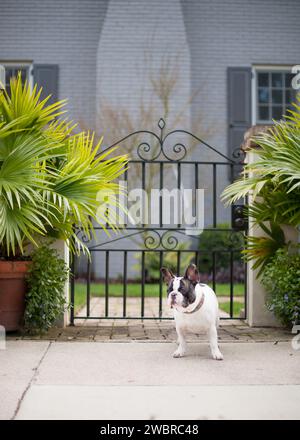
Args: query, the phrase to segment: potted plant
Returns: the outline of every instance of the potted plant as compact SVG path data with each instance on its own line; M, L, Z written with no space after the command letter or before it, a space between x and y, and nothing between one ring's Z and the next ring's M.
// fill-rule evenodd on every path
M30 260L26 254L29 244L35 247L39 246L42 237L52 237L64 239L72 252L87 252L85 245L75 233L73 226L77 225L87 237L91 237L94 222L113 225L113 220L109 211L99 209L98 193L105 191L110 195L119 192L119 185L113 181L124 172L127 162L126 156L107 157L111 151L97 155L101 142L95 144L93 135L85 132L75 132L75 126L62 116L66 100L47 105L48 98L40 100L41 91L35 86L32 91L27 81L22 85L20 73L17 78L12 78L10 86L10 97L5 91L0 97L0 323L8 330L17 330L23 320L26 285L26 274Z

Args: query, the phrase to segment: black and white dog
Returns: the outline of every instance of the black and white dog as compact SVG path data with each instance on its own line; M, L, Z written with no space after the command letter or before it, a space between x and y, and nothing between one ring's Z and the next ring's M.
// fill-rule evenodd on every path
M217 298L214 292L208 285L200 283L200 276L197 267L192 263L187 269L184 277L180 277L174 276L172 272L166 268L161 268L164 280L167 284L168 304L174 311L174 316L178 338L178 347L173 356L177 358L185 356L186 350L185 334L189 332L194 333L200 333L204 331L208 333L212 356L216 360L222 360L223 356L218 347L218 340L217 329L219 322L219 311Z

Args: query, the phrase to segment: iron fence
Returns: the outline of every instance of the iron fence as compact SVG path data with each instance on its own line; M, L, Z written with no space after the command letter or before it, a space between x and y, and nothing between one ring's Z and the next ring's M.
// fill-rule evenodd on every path
M238 148L231 158L186 130L174 130L165 134L165 122L161 118L158 124L159 133L139 130L131 133L108 148L123 144L129 141L136 146L124 176L124 182L130 186L143 189L147 193L155 186L160 191L164 189L181 189L188 185L192 191L192 200L194 204L196 190L205 187L206 192L204 197L206 218L202 235L186 235L187 226L180 221L174 225L166 224L164 220L164 199L160 193L156 213L157 223L153 224L148 220L136 225L127 221L120 233L109 238L105 237L100 227L95 226L96 238L86 243L91 255L90 260L83 257L76 258L72 261L71 270L73 274L71 285L71 324L80 319L170 319L164 306L165 290L159 268L168 264L179 275L183 273L186 264L192 261L199 266L203 282L209 283L220 298L220 304L224 319L243 318L247 315L247 300L246 265L240 257L244 244L244 235L247 227L240 205L232 210L223 206L220 201L220 192L234 177L243 164L243 154ZM186 141L191 138L195 145L189 150ZM168 141L173 137L177 140L173 143ZM141 140L140 136L147 136L147 140ZM197 212L193 206L195 217Z

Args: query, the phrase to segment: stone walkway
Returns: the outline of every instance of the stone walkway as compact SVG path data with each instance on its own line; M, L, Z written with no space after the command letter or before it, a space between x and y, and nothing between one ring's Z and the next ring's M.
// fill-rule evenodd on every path
M11 333L6 336L11 340L28 339L38 339L56 341L73 341L116 342L148 341L151 342L175 342L177 338L173 319L164 320L154 319L158 313L158 298L145 298L145 316L152 319L119 319L115 318L109 319L79 319L75 320L75 326L71 326L64 328L52 328L44 336L31 336L15 333ZM291 332L287 330L278 328L251 328L243 320L237 319L220 319L219 338L220 342L245 342L290 341L292 337ZM103 316L105 312L105 303L104 298L92 298L90 308L90 316ZM121 298L110 298L109 316L122 316L123 308L123 304ZM129 316L140 316L140 302L135 298L128 298L127 304ZM187 338L188 342L206 341L208 337L204 334L194 335L190 334ZM163 316L171 318L173 313L163 302ZM86 308L83 308L77 316L86 316ZM220 317L227 318L228 314L220 310Z
M74 326L70 326L63 329L59 328L52 328L48 333L43 336L30 336L12 333L7 335L9 340L30 339L40 339L53 341L86 342L160 342L172 343L176 341L177 339L173 321L147 320L119 320L101 320L96 324L92 321L88 321L89 326L84 323ZM251 328L241 320L222 320L219 330L219 337L220 343L235 342L272 342L274 343L291 341L293 335L288 330L277 328ZM187 339L190 342L203 342L207 340L206 334L196 335L190 334Z

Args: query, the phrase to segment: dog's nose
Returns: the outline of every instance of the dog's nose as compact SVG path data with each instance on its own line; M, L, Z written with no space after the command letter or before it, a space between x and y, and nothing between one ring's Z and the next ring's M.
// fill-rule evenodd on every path
M171 295L171 297L175 298L176 296L176 292L172 292Z

